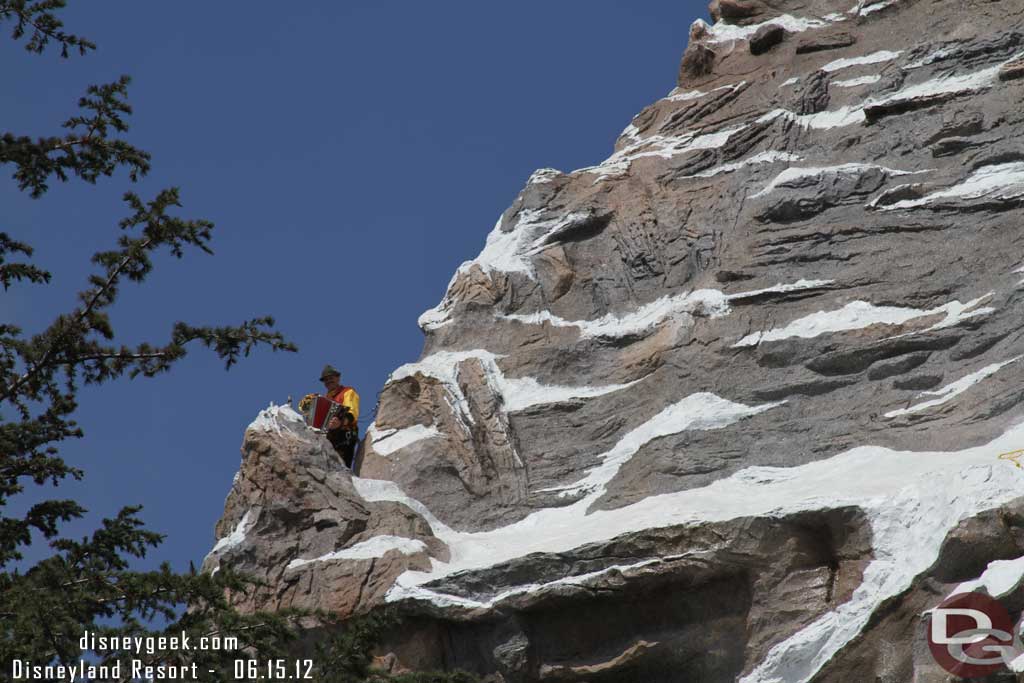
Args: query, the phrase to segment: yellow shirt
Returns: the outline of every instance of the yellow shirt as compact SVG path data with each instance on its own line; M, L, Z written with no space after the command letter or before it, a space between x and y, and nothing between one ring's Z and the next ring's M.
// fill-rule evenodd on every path
M335 391L327 395L329 399L349 408L354 419L358 424L359 408L359 397L357 393L353 388L341 386Z

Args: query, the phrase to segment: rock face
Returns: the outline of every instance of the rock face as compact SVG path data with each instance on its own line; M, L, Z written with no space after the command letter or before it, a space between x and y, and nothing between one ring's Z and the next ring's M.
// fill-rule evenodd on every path
M358 478L339 471L322 443L279 413L247 431L243 471L230 496L209 566L222 557L267 579L272 587L246 607L314 606L347 614L391 601L409 617L382 648L395 668L464 668L504 681L822 681L939 682L949 677L929 655L921 615L972 578L1018 615L1024 606L1024 561L1008 565L1014 580L994 585L990 563L1024 556L1024 474L998 455L1024 447L1022 419L1024 239L1024 4L1019 1L887 0L840 5L833 0L715 0L715 26L693 25L676 89L635 116L604 163L568 173L538 170L495 225L480 256L458 268L442 301L419 319L427 339L421 360L396 369L383 389Z
M242 610L299 608L308 609L326 608L345 614L362 611L379 603L398 575L410 569L429 570L429 555L447 559L447 548L435 538L428 523L406 506L391 502L369 502L354 489L352 478L324 436L307 429L301 417L288 407L272 407L264 411L246 431L242 448L243 462L225 504L225 512L215 531L219 540L203 564L203 571L216 571L223 561L265 583L250 594L233 596L233 603Z

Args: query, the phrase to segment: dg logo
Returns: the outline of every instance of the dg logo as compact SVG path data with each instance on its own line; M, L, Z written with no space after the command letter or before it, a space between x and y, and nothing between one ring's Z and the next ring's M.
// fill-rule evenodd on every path
M928 631L929 647L937 663L950 673L963 678L978 678L1009 669L1012 662L1024 652L1008 612L999 602L985 594L972 592L954 595L932 610Z

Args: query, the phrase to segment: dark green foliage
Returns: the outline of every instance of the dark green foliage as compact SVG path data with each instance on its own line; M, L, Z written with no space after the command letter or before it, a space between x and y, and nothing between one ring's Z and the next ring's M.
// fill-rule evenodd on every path
M78 105L83 112L64 121L63 127L69 131L64 137L46 137L35 139L6 132L0 138L0 164L13 164L15 168L13 176L20 190L28 190L33 197L38 198L48 190L47 180L51 175L65 182L71 174L93 184L101 176L110 176L120 167L124 167L133 182L150 170L150 155L121 139L111 137L113 133L121 134L127 132L128 126L124 116L131 115L131 108L125 100L130 79L123 75L116 83L88 87L87 95L79 99Z
M387 675L369 670L372 659L371 652L375 644L379 642L385 630L396 625L399 619L391 611L379 611L348 620L341 631L316 647L314 683L474 683L479 679L462 671L448 673L413 673L397 675Z
M165 342L121 345L108 313L126 283L141 283L153 270L153 255L163 251L181 259L190 251L211 253L212 222L180 217L173 212L181 206L178 189L170 188L147 201L132 193L125 194L127 214L113 230L112 247L93 256L94 270L73 309L55 315L52 322L38 334L27 336L13 324L0 323L0 664L6 670L16 658L39 665L75 663L87 656L102 662L130 656L122 650L81 649L78 643L86 631L99 635L231 635L241 647L262 657L285 656L297 613L241 615L229 606L228 595L252 589L252 582L225 568L214 575L176 574L165 563L158 571L132 571L129 563L161 543L162 536L144 529L136 507L127 507L88 537L77 541L59 536L61 524L86 513L75 500L43 500L21 514L11 514L11 501L29 485L57 485L67 478L82 479L83 471L64 462L57 449L62 440L84 436L73 420L79 389L86 384L100 384L122 376L147 378L170 369L195 343L213 350L229 367L260 344L274 350L294 350L265 315L232 326L202 326L173 322ZM63 123L66 135L34 139L8 132L0 134L0 165L11 165L16 186L38 199L46 193L49 180L78 178L90 183L124 170L131 182L150 171L150 156L121 138L128 130L127 76L114 83L89 87L78 103L80 112ZM28 51L41 54L50 43L83 54L94 47L90 41L66 32L54 13L65 5L64 0L0 1L0 23L10 22L15 40L25 38ZM14 286L48 284L52 275L32 262L32 245L0 232L0 279L5 291ZM205 680L234 680L232 664L240 652L221 649L130 654L148 664L197 663L204 672L212 669L219 674ZM51 555L27 568L18 566L35 533L49 542Z
M135 515L139 508L126 508L114 519L104 519L103 526L90 537L77 542L62 538L51 543L56 553L22 574L17 572L0 574L0 616L4 634L0 644L0 658L7 667L15 658L43 665L51 662L74 663L84 655L78 644L86 630L100 637L112 636L190 635L196 643L204 635L223 633L238 637L241 648L250 647L267 656L285 656L285 649L293 634L290 624L295 615L289 613L240 615L229 608L224 591L244 591L249 584L227 568L214 575L174 574L165 563L157 572L129 572L126 556L141 557L162 538L144 529ZM186 664L197 662L204 672L213 669L221 674L209 680L233 680L232 663L240 652L225 650L160 651L140 654L99 648L91 650L101 663L136 658L149 665ZM169 624L161 630L154 630L144 622L160 616ZM182 614L181 605L191 606Z
M33 3L26 0L3 0L0 4L0 24L6 21L13 22L12 39L21 40L26 35L30 36L24 47L30 52L41 54L52 41L60 46L62 57L67 58L70 50L77 50L82 56L89 50L95 49L95 44L83 38L64 32L63 24L53 11L66 7L66 0L37 0Z

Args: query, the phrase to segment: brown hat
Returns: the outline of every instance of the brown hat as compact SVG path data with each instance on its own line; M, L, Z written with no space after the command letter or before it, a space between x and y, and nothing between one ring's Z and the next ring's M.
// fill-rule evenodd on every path
M340 372L330 364L326 364L321 372L320 379L322 381L332 375L340 377Z

